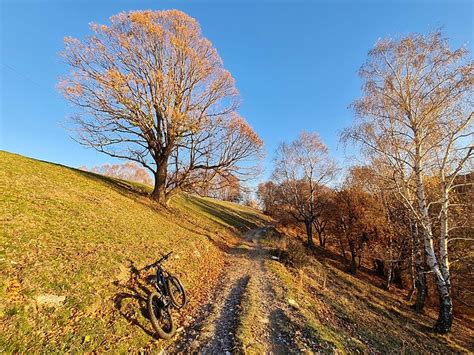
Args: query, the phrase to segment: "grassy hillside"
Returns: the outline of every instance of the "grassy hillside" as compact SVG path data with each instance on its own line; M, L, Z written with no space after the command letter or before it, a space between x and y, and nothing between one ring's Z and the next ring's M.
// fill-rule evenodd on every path
M146 284L131 281L131 264L141 267L158 259L161 254L173 250L175 255L164 266L179 276L189 291L190 304L181 315L180 323L185 324L208 296L225 262L223 251L232 243L236 231L252 228L265 222L264 217L251 209L228 203L182 195L172 201L170 210L164 210L146 198L147 187L116 180L70 168L0 151L0 222L2 226L0 244L0 351L74 351L147 349L163 345L150 337L152 328L143 314ZM64 302L55 306L43 306L37 297L45 295L65 296Z
M436 316L435 310L429 309L422 315L415 314L401 293L385 291L368 282L371 275L360 272L357 278L341 271L344 266L335 258L319 253L307 256L308 264L297 271L271 259L267 253L280 246L281 240L269 237L262 241L263 251L242 232L267 224L269 220L254 210L238 205L185 195L176 196L169 209L164 209L147 198L148 187L85 172L0 151L0 284L0 352L98 352L157 351L171 343L155 339L145 311L147 291L152 289L144 278L134 279L133 267L140 268L158 259L163 252L174 251L173 257L164 266L180 277L188 291L190 304L176 316L181 326L202 322L201 306L215 303L219 296L211 292L220 281L222 271L233 273L235 284L228 285L229 293L247 271L248 279L235 306L224 310L237 320L235 331L237 350L248 353L261 353L262 345L254 340L264 338L266 333L284 335L295 352L312 344L322 353L441 353L472 352L474 327L470 319L456 319L451 334L441 336L431 332ZM44 297L65 297L55 305L44 305L40 299ZM222 302L228 301L223 293Z
M307 265L298 270L286 267L274 260L266 260L266 266L279 281L276 291L276 299L292 299L298 304L297 308L302 320L298 322L289 322L285 326L295 333L314 337L320 346L322 352L333 351L345 353L432 353L444 354L449 353L472 353L474 349L474 323L470 320L456 317L451 334L443 335L435 334L432 329L437 316L436 310L427 308L423 314L417 314L410 307L411 303L406 300L404 292L400 291L389 292L373 285L372 275L359 271L357 278L344 271L345 267L341 262L325 253L318 252L314 258L309 257Z

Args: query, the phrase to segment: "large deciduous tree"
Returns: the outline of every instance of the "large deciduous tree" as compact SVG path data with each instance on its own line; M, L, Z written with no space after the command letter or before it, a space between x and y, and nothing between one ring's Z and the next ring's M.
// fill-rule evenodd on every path
M369 157L376 158L383 162L391 169L393 180L406 206L410 211L422 236L427 262L435 278L440 302L439 315L435 329L442 334L450 330L453 318L448 250L450 193L455 186L456 178L473 155L472 139L473 135L472 123L473 113L474 64L465 48L450 49L448 41L438 32L426 36L416 34L397 40L388 39L379 41L369 55L367 62L359 72L364 81L364 96L353 104L358 117L353 127L345 133L346 137L361 143ZM441 182L437 185L439 200L429 201L425 182L428 176L434 176ZM441 206L439 218L430 214L430 208L437 204ZM434 228L437 223L440 228Z
M284 203L287 211L295 220L304 224L306 229L308 247L313 247L313 225L320 209L324 207L319 204L318 194L326 184L328 184L333 178L336 170L334 161L330 158L327 148L320 138L318 134L313 132L302 132L296 140L290 143L283 143L278 147L275 158L275 169L273 173L274 180L279 186L279 194L280 198Z
M62 80L59 86L65 97L81 109L74 119L78 142L112 156L138 162L151 171L155 179L152 198L165 204L174 192L187 189L214 179L216 175L224 175L248 172L252 165L249 161L258 155L263 143L244 119L237 114L238 93L231 75L224 67L221 59L209 40L202 36L198 22L182 12L175 10L163 11L135 11L111 16L109 25L91 24L92 35L83 40L66 37L63 57L72 69L70 75Z

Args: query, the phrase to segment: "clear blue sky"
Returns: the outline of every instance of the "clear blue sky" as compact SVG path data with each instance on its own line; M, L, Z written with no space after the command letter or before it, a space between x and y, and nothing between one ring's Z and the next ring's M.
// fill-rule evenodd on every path
M240 111L264 140L269 157L266 162L266 176L271 172L271 156L278 142L294 139L301 130L317 130L333 154L341 161L344 154L342 147L338 147L338 130L350 124L353 114L346 108L360 93L361 83L356 72L365 59L368 51L378 38L417 32L425 33L443 27L453 46L467 45L472 51L473 31L473 1L355 1L191 1L58 1L1 0L1 24L0 149L76 167L82 165L92 166L111 161L109 157L82 147L72 140L62 124L73 109L58 93L55 86L59 77L68 71L58 56L64 36L83 37L89 33L88 22L107 23L109 16L122 11L142 9L162 9L177 8L196 18L200 22L204 35L211 40L223 59L225 66L234 76L243 100Z

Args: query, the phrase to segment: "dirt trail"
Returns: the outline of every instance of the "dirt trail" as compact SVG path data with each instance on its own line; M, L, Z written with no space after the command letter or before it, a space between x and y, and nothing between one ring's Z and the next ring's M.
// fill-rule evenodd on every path
M294 325L298 316L296 310L289 306L286 300L278 299L275 294L275 287L278 287L276 279L266 270L264 260L269 258L269 254L261 245L260 240L268 231L267 226L250 231L243 236L243 244L228 255L229 262L227 267L224 271L220 286L215 292L210 303L203 307L202 313L195 322L185 329L175 343L166 349L165 353L201 353L226 354L244 351L236 338L236 332L239 326L239 320L242 298L247 291L248 282L252 279L256 286L251 291L257 293L254 298L257 302L259 318L252 326L252 337L251 341L266 353L276 353L280 354L297 353L302 351L307 347L295 343L295 333L299 333Z

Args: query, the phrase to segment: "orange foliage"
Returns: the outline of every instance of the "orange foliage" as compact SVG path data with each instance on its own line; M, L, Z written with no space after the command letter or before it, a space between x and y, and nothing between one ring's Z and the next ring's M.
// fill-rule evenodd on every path
M142 165L155 175L155 188L152 197L165 203L176 190L190 190L201 181L195 177L211 179L217 174L235 174L243 170L240 161L258 158L263 143L243 118L237 114L238 94L233 77L224 67L221 59L209 40L202 36L200 26L196 20L178 10L122 12L111 17L109 25L91 24L92 35L83 41L69 37L65 38L65 48L63 56L72 69L71 75L60 82L59 87L65 97L80 108L82 114L74 117L80 142L112 156L132 160Z

